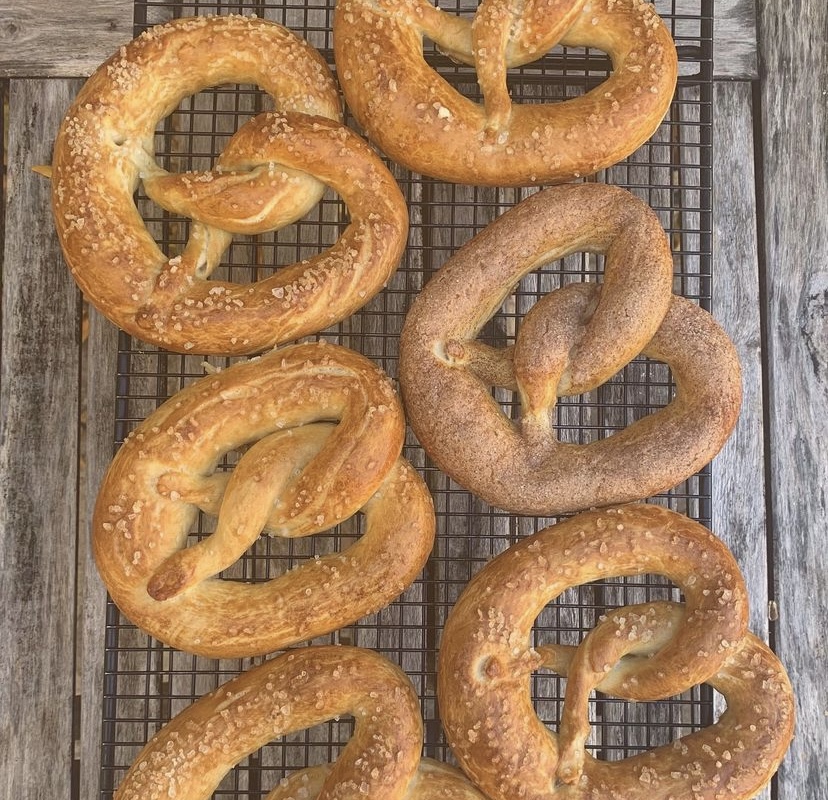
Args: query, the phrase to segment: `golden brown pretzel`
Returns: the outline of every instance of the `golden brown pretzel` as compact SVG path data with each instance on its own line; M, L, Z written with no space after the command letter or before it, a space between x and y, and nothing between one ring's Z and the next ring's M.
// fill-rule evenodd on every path
M565 798L569 800L671 798L750 798L765 785L781 761L793 734L794 708L790 684L782 666L764 644L746 632L747 602L742 576L728 549L709 530L683 516L654 506L636 505L580 514L519 542L487 565L471 580L446 622L440 652L438 691L441 715L453 751L465 772L493 800ZM716 724L647 753L617 762L600 762L582 751L589 725L585 707L592 687L633 700L661 699L679 693L700 682L709 682L725 695L729 708ZM557 646L530 648L531 625L544 606L568 588L602 578L656 573L670 578L685 594L686 605L659 603L618 609L597 625L577 649ZM534 713L529 692L529 673L544 665L568 675L565 705L559 735L551 735Z
M311 800L317 797L328 800L362 797L389 800L427 800L438 797L448 800L486 800L458 771L433 762L420 762L422 727L418 699L409 680L400 669L373 652L353 647L322 646L297 649L267 661L230 681L178 714L144 747L114 795L117 800L151 800L155 798L185 797L189 800L206 800L232 766L273 739L343 715L353 715L355 722L354 734L335 763L293 775L268 796L272 800Z
M342 124L337 88L324 61L314 49L283 27L263 20L232 15L178 19L152 29L127 45L93 74L69 110L55 142L53 169L53 208L59 237L69 267L84 293L106 316L134 336L174 351L246 355L321 330L353 313L378 292L396 268L404 248L408 226L407 209L396 182L373 151ZM157 121L174 110L182 98L206 87L227 82L256 83L273 98L278 112L257 116L237 131L213 171L169 175L154 161L153 136ZM263 233L296 221L318 202L327 183L341 195L350 211L350 222L336 243L323 253L249 285L209 279L235 233ZM172 258L162 253L148 232L131 198L140 179L157 204L194 220L185 251Z
M423 758L404 795L405 800L487 800L460 771L455 768L432 759ZM325 793L325 782L331 771L331 765L320 765L294 772L267 795L265 800L326 800L330 795ZM375 795L367 794L369 798L389 798L384 791ZM351 797L345 790L342 797Z
M460 249L428 283L408 313L401 337L400 377L408 419L422 445L442 470L490 504L519 513L549 515L644 498L676 485L706 464L720 449L736 421L741 398L740 369L731 341L708 313L670 293L672 262L667 239L652 210L625 190L595 183L547 188L518 204ZM604 382L639 353L670 364L678 389L672 403L609 437L584 445L565 444L556 438L552 417L557 397L583 393ZM496 349L474 340L523 276L542 264L578 250L606 253L604 284L569 285L541 298L522 321L515 347ZM523 413L517 423L507 418L490 394L493 384L518 391Z
M641 0L526 0L481 0L473 22L439 10L428 0L338 0L334 21L334 43L338 75L348 106L367 134L390 157L414 171L453 182L486 185L519 185L559 183L596 172L624 158L649 138L661 122L673 96L677 73L677 55L670 35L650 4ZM557 43L595 48L609 53L614 71L607 80L583 96L552 104L511 104L506 82L506 67L520 66L540 57ZM457 60L475 66L484 101L481 105L462 96L427 64L423 56L424 36Z
M112 462L99 491L93 522L93 548L98 568L114 601L131 621L160 640L183 650L213 657L247 656L265 653L335 630L385 606L413 581L430 552L435 531L431 497L415 470L400 455L404 430L403 412L390 384L378 368L361 355L341 347L319 343L292 346L201 379L169 399L128 437ZM345 551L322 556L261 584L222 580L214 576L235 562L266 527L272 534L289 537L309 535L331 528L363 507L366 517L363 535ZM214 534L187 548L186 539L199 508L218 516ZM230 476L213 472L225 453L251 444Z

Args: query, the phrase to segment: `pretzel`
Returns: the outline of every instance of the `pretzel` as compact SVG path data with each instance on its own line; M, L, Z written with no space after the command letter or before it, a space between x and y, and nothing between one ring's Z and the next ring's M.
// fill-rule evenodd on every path
M267 796L272 800L311 799L309 781L315 796L326 799L364 797L388 800L443 798L447 800L487 800L455 770L428 760L421 763L422 725L418 699L408 678L400 669L373 652L354 647L316 646L291 651L247 671L191 705L163 727L140 753L115 794L115 800L146 800L179 796L194 800L207 800L232 766L275 738L345 715L355 717L355 732L335 763L293 776Z
M488 800L468 780L459 770L430 758L423 758L404 795L405 800ZM323 794L325 781L331 771L331 765L319 765L292 773L277 786L266 796L265 800L324 800L328 795ZM380 793L377 797L385 798L387 795Z
M762 642L746 632L747 594L737 564L722 542L696 522L656 506L635 505L580 514L523 540L493 560L473 578L450 613L443 634L439 660L438 699L450 745L463 770L491 800L566 798L570 800L649 800L653 797L705 800L752 797L772 776L786 751L793 733L794 707L790 683L781 664ZM655 700L678 694L706 681L723 693L729 707L716 724L643 754L612 763L596 760L583 750L589 730L587 703L593 687L632 700ZM530 648L531 625L544 606L570 587L605 578L647 573L665 575L683 592L686 604L654 603L618 609L598 624L577 648L557 646ZM559 734L552 734L534 713L528 689L531 671L548 666L567 676L566 696Z
M510 0L481 0L473 22L439 10L427 0L338 0L334 20L334 43L337 72L348 106L367 134L390 157L413 171L448 181L480 185L511 186L559 183L596 172L621 160L643 144L658 128L671 102L677 79L677 55L670 34L649 3L638 0L530 0L521 4ZM556 103L511 104L507 84L507 68L520 66L540 58L558 42L566 46L596 48L609 54L614 70L609 78L583 96ZM425 62L422 38L429 38L453 59L475 67L483 99L482 105L465 98Z
M125 616L149 634L178 649L211 657L240 657L266 653L337 629L385 606L412 582L430 554L434 533L434 515L430 494L416 472L400 455L404 432L403 414L393 390L381 371L363 356L341 347L319 343L292 346L200 379L168 400L128 437L112 462L99 490L93 521L93 550L104 584ZM293 538L329 529L361 509L366 516L362 537L342 552L320 556L266 582L246 583L213 577L236 561L266 527L271 535ZM185 542L199 509L218 517L214 534L187 548ZM251 444L230 475L214 471L225 453Z
M706 464L720 449L736 421L741 398L739 362L730 340L707 312L670 293L672 262L667 240L652 210L623 189L595 184L580 184L545 189L515 206L460 249L427 284L407 315L401 338L400 379L409 422L425 450L444 472L489 503L516 513L551 516L584 508L641 499L676 485ZM672 403L606 438L582 446L557 440L552 423L556 398L589 391L609 378L639 353L670 365L678 388ZM515 345L500 350L474 340L523 276L540 265L579 250L606 253L604 284L569 285L540 299L522 321ZM491 385L517 390L523 413L517 423L506 417L491 395Z
M171 350L230 355L250 354L316 332L354 313L381 289L395 269L404 249L408 226L407 207L392 176L369 147L342 124L337 88L323 59L309 45L280 25L255 18L233 16L180 18L144 32L92 74L69 110L56 139L53 166L53 209L59 238L71 272L86 296L104 315L135 337ZM155 163L152 142L157 122L176 108L181 99L206 87L229 82L256 83L273 98L277 111L253 118L234 135L213 170L172 176ZM209 279L235 233L257 234L280 228L301 218L319 201L327 184L340 194L348 208L351 220L335 244L324 252L249 285ZM189 240L182 253L169 258L154 243L131 198L140 179L156 204L193 220Z

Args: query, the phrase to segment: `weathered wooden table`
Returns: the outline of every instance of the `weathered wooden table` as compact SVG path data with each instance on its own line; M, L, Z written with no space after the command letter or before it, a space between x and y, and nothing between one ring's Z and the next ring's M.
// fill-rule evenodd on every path
M160 721L244 663L202 665L149 643L108 608L88 550L88 521L96 489L118 437L160 400L201 370L201 359L174 361L130 342L84 304L61 259L51 219L48 182L30 169L50 161L54 133L82 78L144 24L175 14L229 9L217 4L0 0L0 87L3 96L2 341L0 464L0 554L3 618L0 693L0 784L4 798L108 797L130 757ZM752 629L769 640L789 670L797 696L797 737L766 797L812 800L828 797L828 701L825 693L828 586L828 12L824 0L782 3L733 1L675 0L657 5L680 29L684 15L712 33L711 101L706 108L692 79L680 84L678 102L690 110L690 140L680 118L636 169L636 160L609 178L648 189L644 196L668 215L676 202L683 220L672 233L688 274L681 287L705 302L734 338L743 360L745 399L738 429L712 467L669 501L708 523L732 548L746 575L752 600ZM443 755L433 701L434 630L462 582L493 552L541 523L509 518L473 500L430 468L411 440L409 449L435 492L442 543L425 575L386 616L355 627L338 639L376 647L404 665L421 691L427 720L427 753ZM422 276L519 195L452 189L398 173L412 208L412 243L398 285L332 336L377 358L394 375L395 359L389 343ZM618 716L605 704L597 749L610 757L647 743L660 717ZM287 22L324 46L331 2L233 4L268 16L283 7ZM260 756L221 790L225 796L254 796L290 759L282 756ZM614 595L610 586L601 602L584 593L555 619L555 631L589 614ZM338 742L329 731L297 741L302 761L316 744L318 759L328 759ZM704 696L693 695L667 729L704 723ZM679 178L678 200L655 186L670 169L703 176ZM159 235L170 241L180 234L172 221L158 220ZM696 252L708 255L708 267L694 265ZM446 572L450 563L461 563L460 578ZM660 146L668 155L663 163L652 157ZM689 147L689 160L668 154ZM631 586L618 599L638 596Z

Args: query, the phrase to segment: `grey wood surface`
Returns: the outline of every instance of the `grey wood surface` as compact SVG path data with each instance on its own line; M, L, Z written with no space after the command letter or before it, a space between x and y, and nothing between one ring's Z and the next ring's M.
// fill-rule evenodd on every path
M106 593L95 566L91 550L90 525L97 489L113 454L115 407L115 375L117 348L117 329L93 309L88 310L88 335L83 354L84 364L82 389L85 413L81 455L83 459L79 498L77 600L76 704L81 718L75 723L79 728L77 759L79 766L79 796L86 799L97 796L100 779L103 676L106 612Z
M49 210L50 184L30 170L33 165L50 161L51 141L43 132L54 131L71 97L72 84L62 81L22 80L13 82L9 94L8 179L6 183L2 294L2 329L0 373L0 559L3 575L0 590L3 624L0 652L0 795L19 798L70 797L72 775L75 621L74 581L77 550L80 295L61 261Z
M741 362L743 394L741 414L732 435L711 466L712 494L712 530L730 547L744 576L750 601L749 630L764 640L768 640L768 572L765 488L764 480L763 381L760 309L756 192L752 127L753 113L750 82L719 82L714 86L713 155L713 312L734 342ZM771 800L771 789L770 785L757 796L761 800ZM725 706L722 697L716 696L716 712L721 713Z
M797 697L798 733L779 775L779 800L828 798L825 757L828 750L828 696L824 690L828 664L826 609L828 605L828 387L828 89L828 6L822 1L791 4L766 1L759 5L760 64L761 186L760 250L764 269L765 321L767 373L767 422L769 523L773 557L772 588L780 616L771 640L789 670Z
M737 79L750 80L758 77L757 40L756 25L756 0L715 0L714 15L714 77L724 79Z
M753 122L751 88L748 82L721 82L714 86L713 159L713 312L734 342L741 362L743 394L742 409L734 432L712 464L712 528L733 550L749 588L751 603L750 626L755 634L766 640L768 635L768 571L764 474L765 453L763 431L763 381L760 305L756 194L752 126Z
M52 0L30 0L24 3L17 0L0 0L0 77L7 76L67 77L87 76L103 61L132 38L133 24L133 0L107 0L56 2Z

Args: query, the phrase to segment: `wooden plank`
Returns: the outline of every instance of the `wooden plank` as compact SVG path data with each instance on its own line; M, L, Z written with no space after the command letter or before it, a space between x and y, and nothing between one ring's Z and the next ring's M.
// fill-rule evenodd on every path
M33 165L49 162L52 136L74 90L68 81L15 80L10 83L8 163L2 293L2 331L0 369L0 550L3 613L0 742L0 795L25 798L70 797L73 747L75 563L76 551L80 297L68 271L60 267L60 254L49 209L50 183L30 171Z
M57 3L46 0L30 0L24 3L19 0L0 0L0 76L74 77L87 76L123 44L132 39L133 23L133 3L129 0L97 0L91 3L79 0Z
M752 115L751 85L746 82L717 82L714 87L713 144L713 297L712 312L731 338L739 355L742 371L743 399L740 417L730 438L711 466L712 498L711 528L731 549L744 575L750 603L749 629L763 640L768 639L768 575L764 470L762 353L760 319L756 311L760 308ZM722 697L716 694L716 715L726 708ZM772 791L769 785L756 798L769 800Z
M745 576L751 603L750 625L753 632L765 640L768 634L766 517L764 493L764 445L762 433L763 410L760 318L756 310L760 308L753 149L751 85L745 82L721 83L714 85L713 148L713 254L713 314L730 336L738 352L742 370L743 398L741 413L733 434L712 464L712 529L732 550Z
M824 684L828 668L824 616L828 601L828 499L825 492L828 469L828 234L828 104L824 90L828 83L828 8L823 0L811 0L798 4L759 3L758 12L760 54L765 80L761 83L762 179L763 222L760 230L763 252L766 307L769 484L770 518L773 559L772 597L778 604L779 621L772 640L791 677L797 699L797 734L779 774L778 799L828 798L824 767L828 741L828 704Z
M85 457L81 472L81 480L78 555L78 605L77 619L78 639L76 665L78 675L76 693L79 697L80 717L80 732L78 758L80 765L80 797L94 797L98 793L100 778L103 677L106 613L106 592L95 566L91 548L90 527L97 489L112 458L115 410L115 368L117 348L117 328L90 307L89 312L89 334L85 351L85 381L84 404L86 420L83 450Z
M751 80L759 77L758 66L756 16L756 0L716 0L714 15L714 78Z

